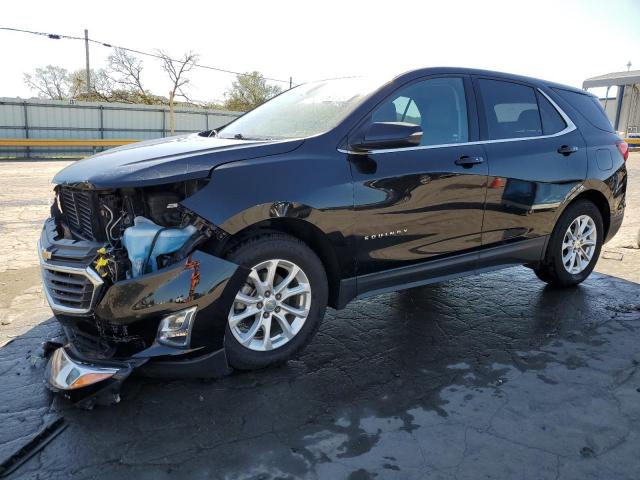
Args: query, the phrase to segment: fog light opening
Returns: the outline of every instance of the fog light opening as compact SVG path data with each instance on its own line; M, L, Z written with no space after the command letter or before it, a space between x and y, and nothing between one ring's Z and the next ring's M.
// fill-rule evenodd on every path
M186 348L190 346L191 333L197 307L193 307L169 315L163 318L160 323L158 330L157 339L159 343L169 346L182 348Z

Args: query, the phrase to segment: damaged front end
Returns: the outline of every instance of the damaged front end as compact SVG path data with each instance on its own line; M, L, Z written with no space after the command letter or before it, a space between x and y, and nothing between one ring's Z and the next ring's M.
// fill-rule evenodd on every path
M40 262L45 293L54 314L64 328L67 343L55 351L49 360L47 378L49 386L75 400L104 391L116 393L120 384L135 369L154 376L217 377L229 372L223 344L227 315L235 294L242 286L248 273L246 269L211 254L217 244L226 238L226 234L179 203L202 187L207 180L190 180L167 185L130 189L94 189L87 185L58 185L51 217L45 223L39 243Z

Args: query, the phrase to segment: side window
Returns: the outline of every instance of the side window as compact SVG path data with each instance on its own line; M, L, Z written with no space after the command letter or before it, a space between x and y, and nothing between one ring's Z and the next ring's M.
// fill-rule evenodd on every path
M559 132L565 129L567 125L563 118L555 108L544 95L538 93L538 103L542 120L543 133L546 135L551 135Z
M505 81L479 79L478 83L484 108L489 139L500 139L530 137L542 135L542 125L535 92L533 88Z
M415 83L398 91L375 110L372 114L372 122L393 122L398 121L411 123L422 126L423 134L421 145L433 145L463 143L468 141L468 121L463 78L436 78Z

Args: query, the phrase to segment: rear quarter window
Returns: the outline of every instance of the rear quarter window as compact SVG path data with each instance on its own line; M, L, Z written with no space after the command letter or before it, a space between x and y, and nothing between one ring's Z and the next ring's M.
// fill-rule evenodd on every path
M599 129L609 132L614 132L613 127L599 101L591 95L585 94L554 88L553 90L557 93L574 108L586 119L594 126Z
M559 113L544 95L538 93L538 103L542 120L543 132L546 135L551 135L560 132L566 128L567 124Z

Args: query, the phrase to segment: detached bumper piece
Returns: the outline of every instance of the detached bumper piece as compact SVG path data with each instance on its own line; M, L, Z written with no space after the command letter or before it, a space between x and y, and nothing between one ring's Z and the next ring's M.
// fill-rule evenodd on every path
M63 347L53 353L49 366L49 382L51 386L59 390L73 390L95 384L104 380L113 378L120 370L116 368L102 367L87 365L71 360Z
M106 362L99 365L86 362L73 357L64 346L54 351L47 365L46 377L49 388L56 392L60 392L65 396L82 407L89 408L96 404L110 404L119 402L119 392L122 382L132 373L133 369L143 364L147 360L138 360L134 362Z

